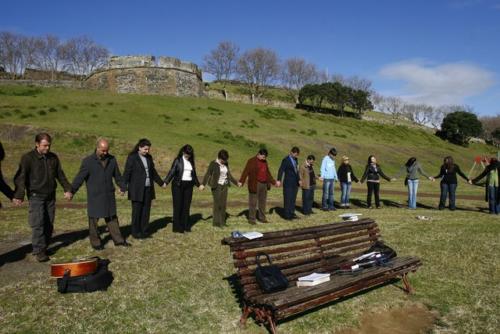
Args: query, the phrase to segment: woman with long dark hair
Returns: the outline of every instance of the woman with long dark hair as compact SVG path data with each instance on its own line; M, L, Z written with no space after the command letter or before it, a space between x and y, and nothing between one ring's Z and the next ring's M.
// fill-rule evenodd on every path
M193 186L198 186L201 190L202 188L196 174L195 160L193 147L187 144L182 147L173 163L171 168L163 182L169 184L172 180L173 214L173 232L180 233L191 232L191 228L189 220L190 214L190 207L192 199Z
M366 179L367 183L367 204L368 208L372 208L371 203L372 194L376 195L375 196L375 200L376 208L380 208L380 200L379 196L380 186L380 176L390 182L392 180L384 174L380 166L377 162L377 159L372 154L368 158L367 164L363 175L361 179L362 184Z
M223 149L218 152L217 159L213 160L209 165L207 172L204 177L202 183L202 188L207 184L210 186L213 198L213 225L219 227L227 226L226 221L226 212L228 188L232 182L235 185L242 186L232 175L229 169L228 158L229 160L229 153Z
M13 191L8 184L4 181L1 169L1 164L5 157L5 152L1 142L0 143L0 191L10 200L14 199L13 198L14 193ZM0 204L0 209L1 207L1 202Z
M485 195L485 199L489 204L489 213L498 215L500 212L500 189L499 185L500 167L500 162L493 156L489 161L489 163L481 174L471 181L475 184L479 181L486 176L485 188L486 192Z
M402 168L400 172L396 177L397 179L402 173L406 173L405 184L408 188L408 209L417 209L417 196L419 181L419 174L433 181L434 179L426 174L417 160L415 156L408 159L408 160Z
M151 203L155 198L154 182L161 186L166 186L164 182L157 172L155 168L152 156L150 154L151 143L147 138L140 139L128 156L123 176L125 185L128 189L128 198L131 202L132 206L132 217L131 228L132 236L137 239L149 238L148 228L150 216Z
M440 169L440 173L434 179L441 178L441 184L440 182L441 192L439 206L439 210L443 210L445 207L446 199L449 195L449 209L453 211L456 209L455 201L456 197L456 190L458 182L457 179L457 174L459 175L470 184L472 183L470 179L461 171L459 166L455 164L453 158L450 156L448 156L443 159L443 164Z

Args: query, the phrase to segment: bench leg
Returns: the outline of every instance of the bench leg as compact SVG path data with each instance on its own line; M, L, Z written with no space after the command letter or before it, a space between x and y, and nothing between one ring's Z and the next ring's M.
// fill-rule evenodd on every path
M403 274L402 278L404 286L404 289L406 293L411 294L413 293L413 288L412 288L408 279L407 273Z
M272 334L276 334L277 332L276 324L272 316L270 315L268 315L268 322L269 328Z
M249 315L251 314L252 310L250 307L246 306L244 306L241 318L240 319L240 327L242 327L246 325L246 321L247 321Z

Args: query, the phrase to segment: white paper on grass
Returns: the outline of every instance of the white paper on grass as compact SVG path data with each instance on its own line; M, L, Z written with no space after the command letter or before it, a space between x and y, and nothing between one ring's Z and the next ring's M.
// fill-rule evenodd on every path
M312 273L312 274L298 278L299 281L316 281L322 279L324 279L331 276L330 275L329 273Z
M251 231L253 232L248 232L242 233L242 236L250 240L258 238L260 238L264 235L262 233L255 231Z
M346 213L339 215L339 217L344 218L348 218L360 216L363 214L360 213Z

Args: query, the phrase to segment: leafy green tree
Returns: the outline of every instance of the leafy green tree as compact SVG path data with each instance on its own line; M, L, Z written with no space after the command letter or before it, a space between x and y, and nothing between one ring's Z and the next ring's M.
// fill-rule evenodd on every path
M441 130L438 134L440 137L456 144L466 146L470 138L479 136L482 132L482 124L474 113L458 110L447 115L443 120L441 126Z

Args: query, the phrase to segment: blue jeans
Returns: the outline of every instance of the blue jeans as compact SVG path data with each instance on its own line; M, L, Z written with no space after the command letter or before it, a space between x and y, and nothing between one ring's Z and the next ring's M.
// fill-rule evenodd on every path
M314 201L314 193L315 187L314 185L307 189L302 189L303 212L303 214L307 215L312 213L312 209Z
M324 179L323 182L322 206L323 209L335 209L334 206L334 188L335 180L333 179Z
M449 209L451 210L455 210L456 208L455 204L457 184L453 184L441 183L441 194L440 198L439 209L444 209L446 201L446 199L449 194Z
M414 180L409 179L408 182L408 207L411 209L416 209L417 207L417 194L419 181L418 179L414 179Z
M350 195L352 184L351 182L341 182L341 204L347 205L348 207L350 200Z
M498 204L498 195L497 190L498 192L498 187L494 186L487 186L489 187L488 192L489 212L492 214L499 214L500 212L500 204Z

